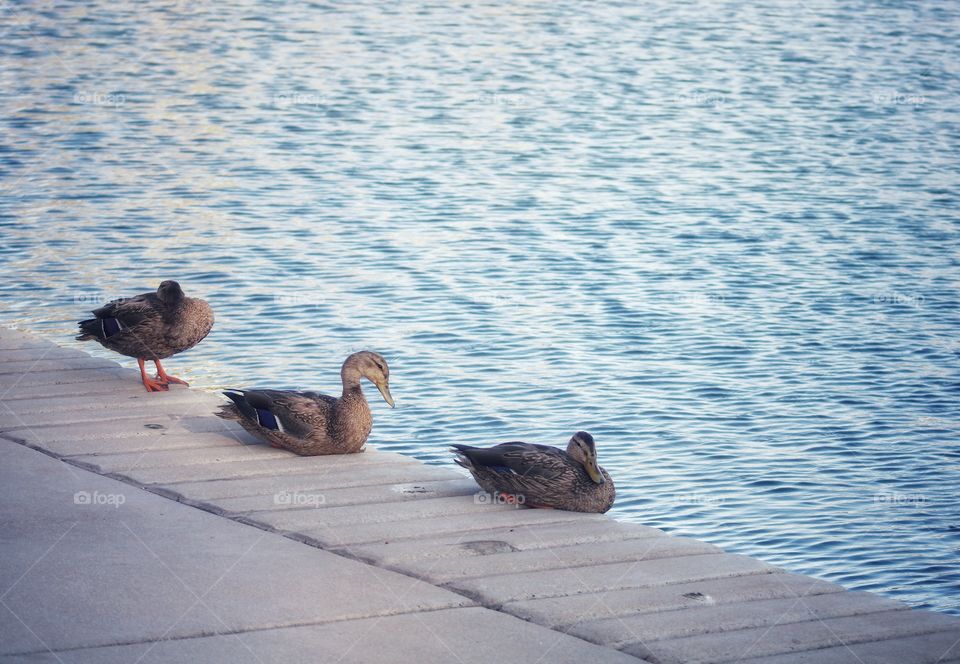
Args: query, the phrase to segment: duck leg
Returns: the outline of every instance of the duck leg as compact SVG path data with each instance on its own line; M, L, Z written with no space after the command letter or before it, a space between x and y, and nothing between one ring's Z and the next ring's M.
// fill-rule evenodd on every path
M175 383L187 386L190 385L186 381L166 374L159 360L153 360L157 370L157 377L165 386L169 383Z
M159 380L156 380L148 376L145 370L145 360L141 358L138 358L138 364L140 369L142 381L148 392L159 391L164 391L168 390L167 384Z

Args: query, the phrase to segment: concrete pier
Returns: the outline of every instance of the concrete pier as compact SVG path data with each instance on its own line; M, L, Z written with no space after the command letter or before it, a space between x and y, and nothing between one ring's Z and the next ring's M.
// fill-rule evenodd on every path
M476 502L477 486L460 473L375 449L376 432L363 455L303 458L260 444L236 425L212 416L220 397L177 386L166 393L146 394L136 372L18 331L0 330L0 662L112 663L117 662L499 662L552 662L948 664L960 662L960 620L783 570L749 557L729 554L710 544L602 516L526 509Z

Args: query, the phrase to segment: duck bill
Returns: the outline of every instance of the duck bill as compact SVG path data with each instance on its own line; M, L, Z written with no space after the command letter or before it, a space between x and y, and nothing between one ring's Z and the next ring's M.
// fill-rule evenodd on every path
M385 383L375 383L375 384L382 396L385 401L391 408L395 408L395 403L390 392L388 383L384 382Z
M589 460L584 466L589 478L595 483L599 485L605 483L605 479L596 461L594 460Z

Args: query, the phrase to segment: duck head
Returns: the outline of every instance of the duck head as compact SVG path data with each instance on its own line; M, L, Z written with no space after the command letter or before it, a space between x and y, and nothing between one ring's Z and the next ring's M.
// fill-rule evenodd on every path
M594 439L590 433L583 431L578 431L573 435L568 444L567 449L567 453L575 460L582 464L587 474L592 481L597 484L603 484L606 480L597 463L597 454Z
M159 286L157 290L157 297L166 304L174 304L183 299L185 295L177 281L171 280L164 280Z
M341 374L345 383L354 380L358 382L360 377L366 378L376 386L385 401L391 408L396 407L389 388L389 368L385 359L378 353L371 351L360 351L349 356L343 364Z

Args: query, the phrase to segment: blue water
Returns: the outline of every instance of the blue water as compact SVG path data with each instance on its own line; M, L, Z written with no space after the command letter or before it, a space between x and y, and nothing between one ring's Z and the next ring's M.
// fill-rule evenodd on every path
M167 363L171 371L204 388L262 385L337 390L339 362L352 350L372 347L389 358L397 411L376 402L373 444L449 466L448 442L484 444L517 439L562 445L577 428L592 431L619 490L615 516L696 537L800 571L960 615L960 269L960 111L960 6L953 2L648 2L421 2L326 4L60 2L3 6L0 123L2 319L70 345L76 320L101 300L150 289L167 277L213 303L218 324L203 345Z

